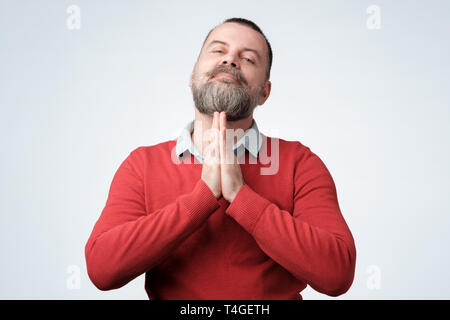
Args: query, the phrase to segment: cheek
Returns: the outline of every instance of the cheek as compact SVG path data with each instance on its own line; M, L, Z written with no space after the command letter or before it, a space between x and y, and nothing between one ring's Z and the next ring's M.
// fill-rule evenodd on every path
M265 72L266 71L262 72L259 70L253 70L253 72L249 72L247 77L246 78L250 86L251 85L253 87L259 87L264 85L265 83Z
M198 74L202 79L206 79L207 77L206 73L211 71L215 66L216 65L210 62L203 62L203 63L198 65Z
M260 85L259 77L253 73L249 72L246 73L242 72L243 75L247 82L249 86L253 88L259 85Z
M199 69L204 73L210 71L217 63L218 62L216 58L212 57L202 57L198 62Z
M198 65L195 71L194 80L198 82L198 81L203 82L206 77L205 75L206 69L200 65Z

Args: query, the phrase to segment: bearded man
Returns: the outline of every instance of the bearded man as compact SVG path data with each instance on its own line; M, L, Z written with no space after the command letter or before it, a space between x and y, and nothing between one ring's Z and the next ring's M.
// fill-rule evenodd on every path
M106 204L85 246L87 270L91 281L101 290L118 289L145 272L145 289L150 299L302 299L300 292L308 285L319 292L335 297L346 292L353 282L356 258L354 239L340 211L334 182L324 163L306 146L297 141L289 141L266 136L259 131L253 116L254 109L268 99L271 90L270 73L272 62L272 50L269 42L259 27L252 21L240 18L226 20L208 33L190 77L195 109L195 119L189 123L178 138L155 145L139 147L131 152L118 169L113 179Z

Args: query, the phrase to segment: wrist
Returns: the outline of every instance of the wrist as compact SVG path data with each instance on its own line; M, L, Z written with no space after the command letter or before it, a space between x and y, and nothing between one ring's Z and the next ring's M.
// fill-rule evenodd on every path
M230 194L227 200L231 203L235 198L245 183L243 183L232 192Z

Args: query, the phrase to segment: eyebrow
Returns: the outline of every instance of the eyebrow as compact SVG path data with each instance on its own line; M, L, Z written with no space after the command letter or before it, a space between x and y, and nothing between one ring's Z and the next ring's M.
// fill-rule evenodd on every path
M229 46L229 44L223 41L218 40L214 40L210 42L207 47L208 48L214 44L221 44L227 46ZM246 48L242 49L245 51L249 51L255 53L255 55L259 58L257 59L261 59L261 57L258 51L254 49L250 48Z

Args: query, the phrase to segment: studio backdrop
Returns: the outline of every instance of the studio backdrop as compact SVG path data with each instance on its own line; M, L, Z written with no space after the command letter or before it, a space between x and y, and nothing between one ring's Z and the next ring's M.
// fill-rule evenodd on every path
M102 292L94 286L87 275L84 246L105 204L114 173L132 150L176 138L186 123L194 118L194 106L189 86L189 77L208 31L227 18L240 17L256 21L268 38L273 48L272 91L266 103L255 110L254 116L262 133L306 145L323 160L334 179L341 211L355 239L357 259L353 285L347 293L336 298L317 293L310 286L301 293L304 299L450 299L450 256L448 248L450 241L450 134L449 57L450 3L446 1L153 1L86 1L24 1L0 0L0 138L1 144L0 177L0 299L147 299L142 275L120 289Z

